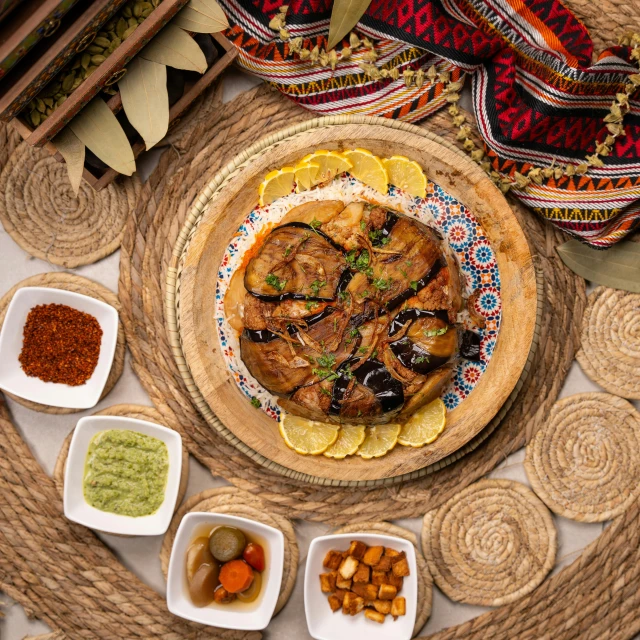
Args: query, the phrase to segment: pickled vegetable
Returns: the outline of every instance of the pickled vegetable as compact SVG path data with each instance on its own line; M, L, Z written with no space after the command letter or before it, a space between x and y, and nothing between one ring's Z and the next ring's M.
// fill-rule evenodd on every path
M243 557L246 562L254 569L259 572L264 571L265 565L265 559L264 550L261 545L254 543L249 543L244 550Z
M192 579L189 583L189 595L194 605L198 607L204 607L214 601L215 591L220 583L219 578L220 569L218 564L202 564L196 571Z
M245 603L249 603L256 600L260 592L262 584L262 576L259 572L254 570L253 573L253 580L249 588L244 591L238 593L237 596L238 600Z
M221 585L214 591L214 601L219 604L229 604L237 598L236 594L230 593Z
M187 577L190 583L192 581L193 577L200 566L204 564L217 565L219 568L219 564L213 557L209 548L209 541L207 537L199 537L193 541L188 549L186 561Z
M254 581L254 572L248 564L242 560L238 559L225 563L220 570L220 581L223 587L230 593L239 593L248 589Z
M210 536L209 541L209 546L211 553L215 559L221 562L227 562L241 557L246 545L246 538L243 532L234 527L222 526L214 530Z

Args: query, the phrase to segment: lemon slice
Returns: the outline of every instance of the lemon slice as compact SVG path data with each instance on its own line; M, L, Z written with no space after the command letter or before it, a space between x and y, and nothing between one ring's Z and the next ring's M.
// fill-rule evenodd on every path
M344 459L346 456L355 454L359 447L365 439L365 427L362 425L342 425L337 440L324 451L324 456L336 459Z
M438 398L417 410L402 427L397 441L402 445L413 447L420 447L435 441L444 429L446 421L446 407L441 399Z
M351 162L340 153L335 151L319 150L309 154L302 159L301 163L309 163L318 164L320 168L314 180L314 184L327 181L333 178L337 175L351 169Z
M353 177L372 187L381 193L386 194L388 190L388 176L387 171L381 159L365 149L356 149L349 151L345 151L344 156L351 162L353 166L349 171Z
M395 186L415 197L425 198L426 194L427 179L420 165L404 156L396 155L382 161L387 171L390 184Z
M295 169L292 167L283 167L282 169L273 171L266 175L264 180L260 185L258 190L260 207L269 204L283 196L292 192L295 176Z
M397 424L385 424L383 425L377 425L367 428L365 438L357 452L358 455L365 459L377 458L382 456L389 452L396 444L401 427Z
M280 421L279 430L287 445L298 453L305 455L320 455L337 440L340 429L339 425L318 422L288 414L284 414Z
M314 185L316 184L315 180L320 170L320 166L318 163L310 162L300 162L294 167L296 186L296 191L300 192L308 190Z

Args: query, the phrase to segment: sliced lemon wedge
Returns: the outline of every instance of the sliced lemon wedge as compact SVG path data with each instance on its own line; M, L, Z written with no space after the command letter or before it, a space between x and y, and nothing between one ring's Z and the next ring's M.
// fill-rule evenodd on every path
M397 442L399 433L401 428L399 424L385 424L383 425L377 425L367 428L365 438L357 452L358 455L365 459L381 457L393 449Z
M315 162L300 162L294 167L296 186L296 191L300 192L308 190L314 185L316 184L316 177L320 170L320 165Z
M413 447L421 447L436 440L444 429L446 422L446 408L441 398L437 399L422 407L415 412L403 426L398 437L398 441L401 445Z
M337 440L324 451L323 456L341 460L347 456L355 454L359 447L365 439L365 427L362 425L342 425Z
M340 429L339 425L317 422L289 414L284 414L280 421L279 430L286 444L297 453L305 455L320 455L337 440Z
M381 193L386 194L388 190L388 177L387 170L379 157L367 150L358 148L354 150L345 151L343 155L351 162L353 166L349 171L353 177L370 186Z
M396 155L382 161L387 171L388 175L389 183L416 197L424 198L426 195L427 180L423 170L417 162L409 160L407 157Z
M260 185L258 190L260 207L271 203L277 199L292 192L295 178L295 169L292 167L284 167L281 169L275 170L266 175L264 180Z
M314 180L314 184L327 181L333 178L337 175L351 169L351 163L344 155L336 151L318 150L309 154L302 159L301 163L309 163L318 164L320 168Z

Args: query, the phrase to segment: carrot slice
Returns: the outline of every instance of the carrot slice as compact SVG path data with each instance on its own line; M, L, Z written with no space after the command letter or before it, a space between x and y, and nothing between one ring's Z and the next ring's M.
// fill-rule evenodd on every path
M250 587L254 578L253 571L249 565L243 560L237 559L224 564L220 570L219 579L223 587L230 593L238 593L244 591Z

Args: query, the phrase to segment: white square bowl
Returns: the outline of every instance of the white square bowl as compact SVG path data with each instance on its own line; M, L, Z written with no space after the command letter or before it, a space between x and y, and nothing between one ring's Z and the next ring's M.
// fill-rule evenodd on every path
M284 537L281 531L256 521L229 515L204 512L192 512L184 516L177 531L170 557L167 581L167 606L171 613L194 622L222 628L238 630L261 630L266 628L272 617L280 592L284 559ZM233 605L212 604L205 607L197 607L193 605L188 594L186 571L186 552L194 536L194 530L204 525L224 525L236 527L265 541L265 570L262 574L262 587L260 595L254 602L235 609Z
M331 535L315 538L310 545L305 572L304 593L305 614L310 635L316 640L351 640L363 638L370 640L410 640L413 634L417 608L417 566L414 546L406 539L385 535L354 532L354 533ZM354 616L344 615L341 610L332 612L328 602L328 594L321 592L319 575L330 571L323 566L323 561L327 552L332 549L346 550L352 540L361 541L369 546L383 546L406 552L410 575L404 578L403 587L398 595L406 598L406 615L398 617L396 621L388 614L383 625L367 619L362 612Z
M9 305L0 334L0 388L10 393L30 401L56 407L80 409L87 409L96 405L100 398L110 372L115 352L118 329L118 313L114 307L94 298L65 290L41 287L24 287L16 291ZM44 304L62 304L94 316L98 321L103 332L98 362L94 371L86 383L78 386L43 381L36 377L27 376L22 369L18 358L22 350L24 326L29 312L33 307Z
M148 422L131 418L110 416L90 416L79 419L73 434L67 459L64 480L64 514L68 519L93 529L108 533L136 536L151 536L165 534L174 512L180 483L182 463L182 440L180 434L173 430ZM88 504L84 498L83 483L86 457L91 439L99 432L113 429L133 431L159 439L167 446L169 461L168 474L164 500L156 512L146 516L135 517L116 514L100 510Z

